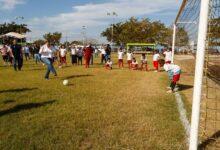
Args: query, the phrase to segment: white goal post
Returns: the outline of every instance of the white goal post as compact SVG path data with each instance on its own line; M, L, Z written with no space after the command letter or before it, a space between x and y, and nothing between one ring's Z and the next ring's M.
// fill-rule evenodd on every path
M190 134L189 149L192 150L197 150L198 146L199 123L200 121L200 106L202 95L201 96L202 90L203 72L205 56L206 45L207 31L208 25L209 5L210 0L201 0L200 5L198 32L196 58L196 66L195 71L194 86L193 97L192 108L191 125ZM182 12L187 4L189 0L183 0L183 2L179 11L176 19L174 25L173 38L173 42L175 42L176 32L176 25L178 24L178 20ZM175 43L172 44L172 48L173 58L174 58Z

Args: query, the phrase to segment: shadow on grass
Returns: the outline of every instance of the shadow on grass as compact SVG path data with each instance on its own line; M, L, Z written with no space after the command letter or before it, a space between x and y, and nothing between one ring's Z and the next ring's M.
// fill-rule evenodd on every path
M190 85L179 84L180 91L182 91L193 88L193 87L194 86Z
M19 88L17 89L13 89L5 90L1 90L0 93L6 93L15 92L19 92L30 91L38 89L39 88Z
M74 75L61 78L64 79L71 79L76 78L87 77L91 77L95 75L91 75L87 74L88 75Z
M50 100L52 101L48 101L39 103L30 103L17 105L12 108L11 108L7 110L0 111L0 117L2 117L2 116L14 113L17 113L21 111L32 109L48 105L53 103L57 101L55 100Z
M14 100L4 100L3 103L6 104L17 102Z
M203 143L199 144L198 149L201 150L205 150L206 149L208 145L214 144L219 137L220 139L220 130L218 131L211 136L206 139L207 140L205 140L201 142Z
M35 68L26 70L27 71L38 71L47 70L44 68Z

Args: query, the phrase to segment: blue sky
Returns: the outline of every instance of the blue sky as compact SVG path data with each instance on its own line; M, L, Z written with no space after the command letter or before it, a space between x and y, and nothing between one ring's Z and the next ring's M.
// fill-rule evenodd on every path
M41 0L0 0L0 23L7 21L7 22L14 21L16 16L23 16L24 20L16 21L19 23L27 23L32 32L28 34L28 38L35 39L41 38L44 33L58 31L63 33L63 35L67 36L69 40L82 39L82 26L86 26L87 37L99 39L97 40L101 41L106 40L100 37L100 33L108 26L112 23L114 17L107 16L107 12L115 12L119 15L115 18L115 22L124 21L133 16L140 18L148 17L152 20L160 20L167 25L171 25L178 11L179 7L181 3L181 0L107 0Z

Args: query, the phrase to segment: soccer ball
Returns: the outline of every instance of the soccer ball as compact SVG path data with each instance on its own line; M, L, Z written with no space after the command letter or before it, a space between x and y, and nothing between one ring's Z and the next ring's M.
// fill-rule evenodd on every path
M68 80L64 80L63 83L64 86L67 86L69 82Z

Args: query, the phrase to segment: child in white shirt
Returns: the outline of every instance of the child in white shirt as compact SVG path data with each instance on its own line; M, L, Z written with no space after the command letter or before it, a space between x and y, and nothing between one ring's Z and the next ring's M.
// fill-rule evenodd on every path
M131 69L134 70L138 70L138 63L136 59L137 58L133 58L132 60Z
M168 49L163 53L165 57L165 63L167 64L171 64L172 56L172 52Z
M133 56L133 53L129 50L127 54L127 60L128 68L131 69L131 65Z
M119 68L123 67L122 68L124 67L123 63L123 59L124 53L122 49L121 47L118 52L118 64Z
M66 55L67 51L63 45L62 45L59 51L60 51L60 58L61 68L63 64L67 65L66 59Z
M148 71L148 69L147 58L145 54L142 54L141 59L141 70L145 70Z
M175 88L177 83L180 79L181 69L178 65L170 64L165 64L164 66L164 70L168 72L169 79L171 80L170 89L170 90L166 92L169 93L175 92Z
M155 72L158 72L159 68L159 62L160 56L158 51L157 49L154 53L153 58L153 65L155 69Z
M110 58L108 58L106 64L105 63L105 68L108 70L112 70L112 65L113 63Z

